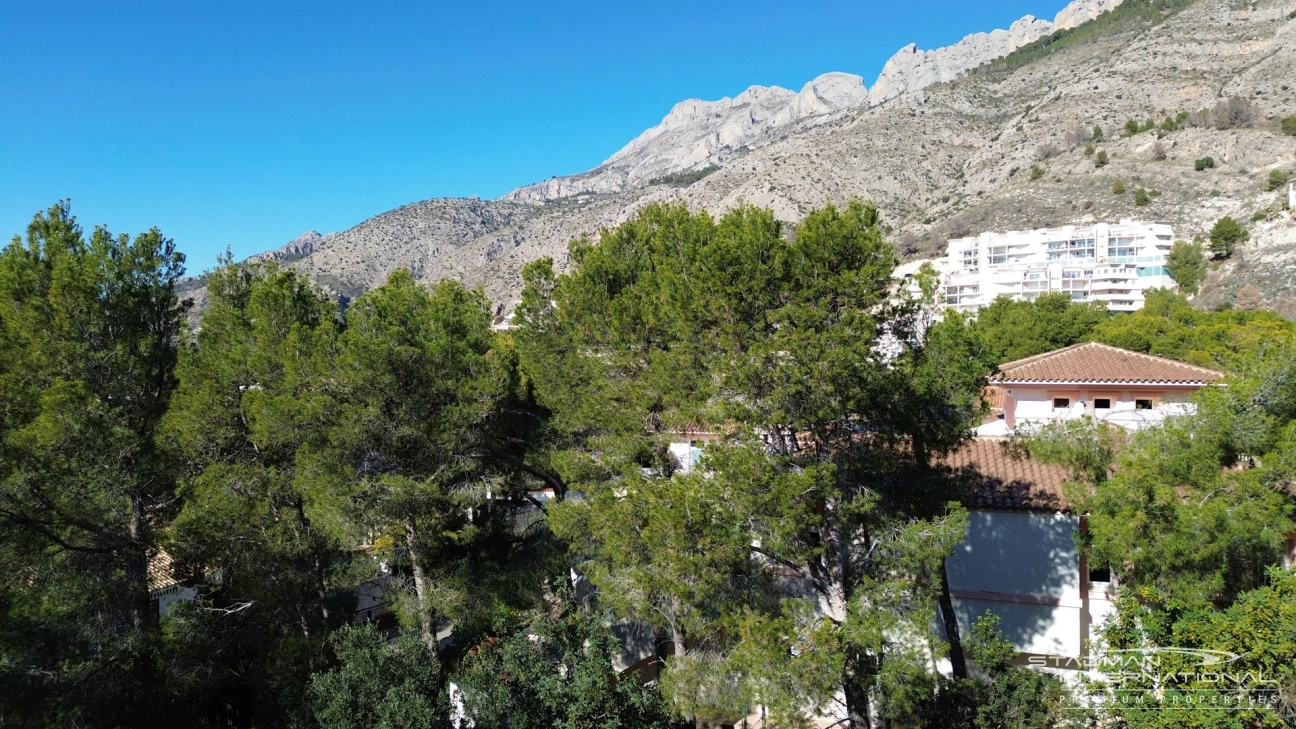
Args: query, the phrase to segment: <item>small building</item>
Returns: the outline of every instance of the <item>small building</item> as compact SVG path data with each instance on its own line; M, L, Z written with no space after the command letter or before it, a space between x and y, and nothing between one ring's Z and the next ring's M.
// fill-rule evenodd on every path
M1002 437L1023 429L1061 419L1075 419L1088 416L1098 421L1133 429L1161 423L1167 415L1191 412L1190 396L1200 389L1221 379L1224 373L1176 361L1090 341L1001 365L986 394L998 411L995 419L977 428L977 436Z
M173 604L180 602L192 602L198 595L195 587L182 584L175 576L175 565L173 557L164 550L158 549L148 556L147 572L150 600L155 606L159 616L164 618L169 612Z

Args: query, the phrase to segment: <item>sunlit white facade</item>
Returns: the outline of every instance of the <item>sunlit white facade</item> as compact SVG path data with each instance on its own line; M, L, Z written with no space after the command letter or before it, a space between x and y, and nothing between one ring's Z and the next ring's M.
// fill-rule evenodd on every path
M1118 224L1100 224L1002 233L988 232L978 236L949 240L946 259L940 262L946 306L969 312L990 304L999 295L1027 301L1049 292L1067 292L1076 303L1098 302L1115 311L1133 311L1143 307L1145 289L1175 287L1166 267L1166 259L1175 238L1169 223L1122 221Z

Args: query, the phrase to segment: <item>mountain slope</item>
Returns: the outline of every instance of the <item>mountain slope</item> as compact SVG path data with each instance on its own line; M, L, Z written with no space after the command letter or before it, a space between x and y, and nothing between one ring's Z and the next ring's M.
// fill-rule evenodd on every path
M947 236L988 229L1011 229L1133 217L1169 220L1185 238L1202 233L1223 213L1245 219L1277 200L1264 186L1270 169L1296 169L1296 139L1279 134L1276 118L1296 111L1296 1L1264 0L1242 6L1222 0L1200 0L1163 14L1143 0L1128 0L1115 11L1076 29L1042 36L1006 57L967 57L981 64L951 82L910 89L870 106L862 80L844 73L821 76L798 93L776 88L756 89L720 102L686 102L594 171L523 188L497 201L429 201L386 213L328 241L292 264L340 293L351 295L377 283L392 267L408 266L425 282L451 276L484 288L494 301L508 307L518 294L521 265L546 254L564 264L567 242L624 220L645 203L673 200L717 213L744 202L769 207L790 224L825 202L861 197L877 201L905 256L929 255L941 249ZM1124 122L1206 110L1235 95L1247 101L1236 105L1251 120L1221 128L1203 124L1155 136L1153 131L1119 137ZM1079 139L1096 124L1106 133L1092 157ZM1252 271L1216 275L1214 286L1224 292L1238 288L1231 276L1258 275ZM1156 191L1146 206L1135 205L1134 190ZM1099 0L1063 9L1082 18ZM1193 160L1210 155L1215 168L1195 172ZM1269 299L1286 294L1277 285L1264 289ZM1095 166L1097 151L1106 151L1109 165ZM1117 178L1127 187L1123 196L1111 192Z

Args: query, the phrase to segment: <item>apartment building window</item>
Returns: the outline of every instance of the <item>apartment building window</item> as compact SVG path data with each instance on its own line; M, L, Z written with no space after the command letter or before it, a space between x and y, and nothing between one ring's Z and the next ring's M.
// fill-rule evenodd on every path
M1149 410L1153 409L1153 401L1150 399L1137 399L1135 402L1135 410Z
M1110 398L1094 398L1094 406L1095 410L1103 410L1111 408L1111 402Z
M1056 410L1067 409L1070 405L1070 399L1063 397L1053 398L1053 409Z

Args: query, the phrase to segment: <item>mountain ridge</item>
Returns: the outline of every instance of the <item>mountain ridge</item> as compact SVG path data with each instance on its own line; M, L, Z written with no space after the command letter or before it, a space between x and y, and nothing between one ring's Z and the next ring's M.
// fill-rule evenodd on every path
M956 233L1130 217L1169 219L1186 238L1203 232L1220 213L1244 218L1274 202L1262 183L1267 170L1292 167L1291 143L1277 132L1276 118L1296 111L1296 93L1278 80L1296 78L1296 5L1289 0L1265 0L1239 7L1225 0L1198 0L1168 12L1110 14L1102 32L1020 65L963 53L957 79L907 88L875 105L860 76L842 73L820 75L797 92L767 86L716 102L687 100L592 171L522 187L495 201L445 199L404 206L366 221L291 263L333 291L349 296L381 283L392 268L409 267L424 281L450 276L482 288L503 309L516 299L522 264L546 254L565 266L567 242L625 220L646 203L677 202L718 213L741 203L767 206L790 225L823 202L862 197L877 201L904 257L931 255ZM1240 95L1253 119L1228 129L1201 124L1174 131L1119 136L1123 122L1199 110ZM1053 23L1037 20L1031 27L1054 27L1116 5L1093 0L1065 6ZM1096 124L1105 128L1109 165L1098 168L1080 140ZM1217 168L1197 174L1191 161L1209 153L1219 160ZM1141 186L1158 193L1146 207L1133 205L1132 190ZM1127 182L1131 193L1119 197L1109 191L1117 178Z

